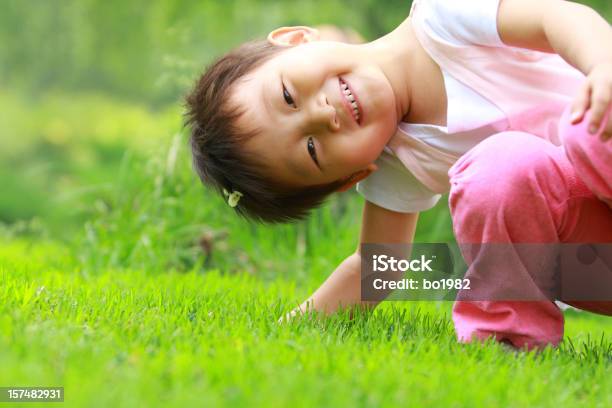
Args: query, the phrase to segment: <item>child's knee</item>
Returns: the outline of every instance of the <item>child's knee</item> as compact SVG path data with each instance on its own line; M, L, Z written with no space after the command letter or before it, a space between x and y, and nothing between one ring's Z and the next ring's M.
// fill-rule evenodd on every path
M612 208L612 182L610 176L612 173L612 141L603 141L596 135L589 134L587 130L588 124L587 117L574 126L567 123L562 123L560 127L560 134L567 157L572 164L577 175L595 195L605 202Z
M590 123L590 112L586 114L581 122L574 124L570 124L570 109L568 107L563 114L559 123L559 134L569 158L572 162L585 160L587 163L594 160L609 163L612 158L612 145L608 142L603 141L600 136L603 131L603 126L594 136L587 131ZM612 111L611 108L606 114L603 123L607 122L609 116Z
M543 201L548 191L541 191L554 184L550 179L562 177L558 172L558 158L563 155L562 151L548 142L535 136L519 132L505 132L490 137L465 154L449 171L451 187L449 202L454 223L485 223L488 215L516 218L525 215L525 208L535 209L534 202ZM540 210L546 206L540 205Z

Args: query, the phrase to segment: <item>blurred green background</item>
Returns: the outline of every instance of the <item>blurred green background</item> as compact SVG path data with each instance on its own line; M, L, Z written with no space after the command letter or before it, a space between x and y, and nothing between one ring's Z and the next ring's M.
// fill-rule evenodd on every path
M192 268L196 264L230 271L239 269L267 276L285 274L293 278L319 280L356 246L362 201L354 191L335 197L308 221L295 225L272 227L252 225L238 219L220 198L204 190L191 172L186 132L182 127L182 97L205 65L217 56L248 39L263 37L277 26L331 24L353 28L369 40L388 32L406 18L411 1L340 0L296 1L118 0L0 0L0 222L5 236L59 241L72 247L83 269L94 270L102 266L130 265L155 270ZM437 208L422 215L417 238L420 242L453 240L444 199ZM612 4L607 0L588 2L610 20Z

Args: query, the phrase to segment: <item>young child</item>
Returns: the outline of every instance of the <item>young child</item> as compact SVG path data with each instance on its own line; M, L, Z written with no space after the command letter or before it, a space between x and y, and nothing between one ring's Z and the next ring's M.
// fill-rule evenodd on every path
M210 66L187 99L194 165L203 182L217 189L240 214L269 223L301 219L331 193L355 186L365 199L360 243L412 243L419 212L432 208L447 191L457 243L612 243L612 187L612 121L608 121L612 92L612 31L608 23L587 6L558 0L469 0L463 1L415 0L409 17L390 33L370 43L356 45L319 40L317 30L304 26L276 28L266 40L242 45ZM563 315L553 301L456 301L452 314L459 341L491 337L524 348L558 344L563 334ZM290 315L313 309L327 313L352 305L376 306L360 300L360 247L343 261L317 291ZM467 260L472 275L502 279L516 271L498 269L492 254L482 250ZM573 303L580 308L612 315L612 302Z

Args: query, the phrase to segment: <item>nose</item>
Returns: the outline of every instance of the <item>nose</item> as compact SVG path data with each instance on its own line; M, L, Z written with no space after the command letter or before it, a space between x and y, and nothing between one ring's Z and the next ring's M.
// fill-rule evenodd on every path
M339 123L336 110L329 102L327 98L324 94L320 94L315 100L311 107L311 111L309 115L309 121L311 126L317 129L311 129L310 131L322 130L336 132L339 128Z

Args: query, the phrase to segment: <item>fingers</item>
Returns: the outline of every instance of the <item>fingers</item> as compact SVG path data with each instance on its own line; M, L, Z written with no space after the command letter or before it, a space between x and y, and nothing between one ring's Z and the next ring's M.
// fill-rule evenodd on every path
M281 317L277 320L277 324L281 325L289 323L292 321L296 314L295 311L291 311L293 312L288 313Z
M585 81L581 87L572 105L571 112L571 123L574 124L581 122L583 118L586 111L588 110L591 98L591 86L589 82Z
M589 126L588 130L590 134L595 134L602 128L608 124L604 122L604 116L608 119L606 114L610 107L611 95L612 91L609 87L605 87L599 86L600 87L595 87L592 93L591 104L591 111L589 121Z

